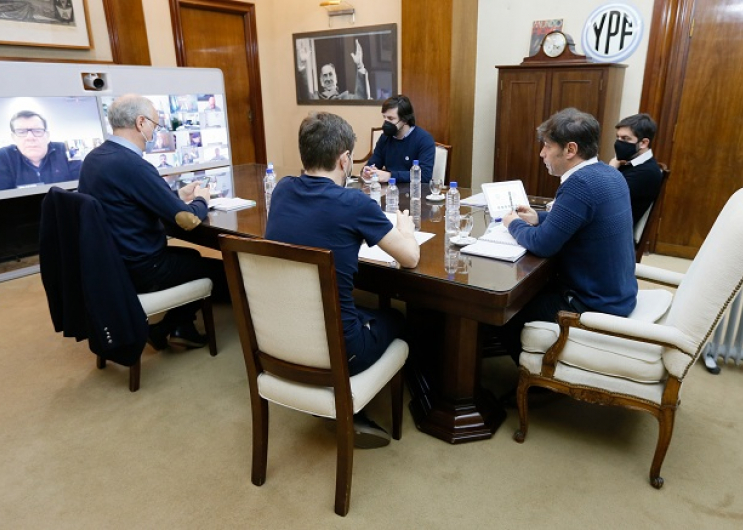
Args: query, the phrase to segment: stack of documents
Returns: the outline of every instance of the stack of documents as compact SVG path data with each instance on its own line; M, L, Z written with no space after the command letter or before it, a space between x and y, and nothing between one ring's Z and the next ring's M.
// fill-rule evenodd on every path
M370 247L364 241L359 250L359 258L387 263L393 263L396 261L391 256L377 245ZM415 238L419 245L420 245L434 237L435 234L431 233L416 231L414 234ZM394 226L396 226L397 220L397 215L392 213L384 212L387 217Z
M461 249L462 253L508 261L515 262L526 253L526 248L518 244L508 231L502 224L499 224L490 229L473 244L466 246Z
M219 198L211 199L209 203L209 208L224 211L229 211L253 207L257 204L255 201L234 197L236 198Z

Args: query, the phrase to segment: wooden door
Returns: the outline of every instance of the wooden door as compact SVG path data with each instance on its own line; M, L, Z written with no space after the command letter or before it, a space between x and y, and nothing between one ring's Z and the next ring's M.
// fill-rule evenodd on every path
M546 97L547 72L543 70L511 70L502 67L499 71L499 89L497 110L494 181L522 180L528 194L539 195L539 174L544 171L539 155L540 147L536 137L536 129L543 120Z
M171 11L176 42L176 50L179 66L220 68L224 75L226 104L233 164L237 165L252 162L266 163L266 154L259 67L254 5L230 0L171 0Z
M688 38L688 56L676 82L683 85L675 124L668 124L668 120L662 120L669 128L659 140L672 143L672 151L664 144L664 152L671 152L670 161L661 159L669 165L671 173L667 186L656 249L658 253L693 258L725 203L732 193L743 186L743 129L740 125L740 118L743 114L743 42L743 15L740 10L740 0L698 0L694 3L693 20L689 32L681 38Z

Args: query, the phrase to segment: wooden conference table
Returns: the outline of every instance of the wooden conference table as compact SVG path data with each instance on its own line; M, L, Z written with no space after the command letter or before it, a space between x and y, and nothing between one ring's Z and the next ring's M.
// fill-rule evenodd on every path
M361 260L355 284L358 289L404 301L412 334L411 352L406 371L411 397L410 409L419 430L451 443L459 443L490 438L505 418L505 411L497 399L480 385L480 360L478 342L478 322L502 326L547 283L552 273L552 262L527 254L515 263L462 255L449 242L445 235L442 203L433 203L423 198L420 229L436 235L421 246L421 258L418 267L407 270L391 264ZM218 234L228 233L261 238L265 230L266 216L262 182L265 166L258 163L233 167L234 195L257 201L257 207L231 212L211 212L208 220L191 232L174 234L179 238L211 248L219 249ZM475 223L473 235L480 235L487 225L486 211L473 208ZM408 209L409 197L407 185L402 185L400 191L400 209ZM470 195L470 190L461 189L463 199ZM277 177L290 174L277 169ZM428 193L428 186L424 184L424 198Z

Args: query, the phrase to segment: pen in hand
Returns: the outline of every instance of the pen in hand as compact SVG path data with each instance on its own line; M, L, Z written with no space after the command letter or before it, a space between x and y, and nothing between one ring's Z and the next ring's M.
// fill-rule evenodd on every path
M513 204L512 195L513 194L509 191L508 193L510 206L511 207L511 211L516 212L516 210Z

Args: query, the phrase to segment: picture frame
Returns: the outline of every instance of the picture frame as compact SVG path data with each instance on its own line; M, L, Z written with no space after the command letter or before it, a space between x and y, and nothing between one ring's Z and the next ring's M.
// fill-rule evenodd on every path
M378 106L389 97L398 93L397 57L397 24L381 25L293 34L295 69L296 99L298 105L367 105Z
M0 2L0 44L9 45L76 49L89 49L93 47L89 23L87 0L25 0L21 2Z

